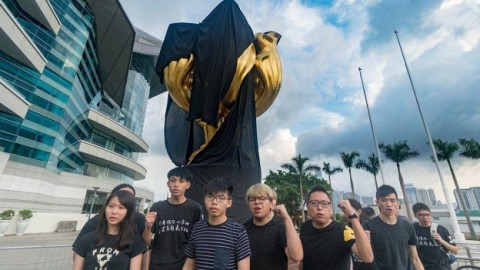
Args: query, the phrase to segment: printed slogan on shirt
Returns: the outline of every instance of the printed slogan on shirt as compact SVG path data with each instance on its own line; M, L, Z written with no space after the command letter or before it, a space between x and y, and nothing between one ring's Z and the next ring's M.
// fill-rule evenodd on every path
M158 222L159 229L159 233L170 232L189 232L189 228L190 222L183 220L162 220Z

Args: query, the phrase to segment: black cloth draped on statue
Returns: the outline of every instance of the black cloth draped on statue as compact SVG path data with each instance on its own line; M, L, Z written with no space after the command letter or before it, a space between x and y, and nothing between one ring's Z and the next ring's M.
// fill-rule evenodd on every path
M165 128L165 142L167 151L172 161L178 166L186 165L192 172L195 177L191 187L187 192L187 196L203 204L203 185L212 178L225 178L231 180L234 185L233 205L227 212L228 216L238 221L245 221L250 214L245 201L245 194L248 187L261 181L261 177L257 138L253 80L251 74L247 75L241 84L238 99L218 131L206 147L187 165L188 159L193 151L197 150L204 141L202 129L195 124L194 120L199 118L210 124L217 126L219 103L227 92L236 70L237 59L254 40L252 29L236 3L232 0L226 0L219 4L200 24L176 23L169 26L157 63L156 70L163 83L163 70L170 62L183 58L189 58L190 54L194 54L194 70L189 112L184 111L169 97L166 113Z

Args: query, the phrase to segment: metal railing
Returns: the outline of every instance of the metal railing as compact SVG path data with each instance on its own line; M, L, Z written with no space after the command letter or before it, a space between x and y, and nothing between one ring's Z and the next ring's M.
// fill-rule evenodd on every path
M455 261L452 265L452 269L455 269L461 266L468 265L476 266L480 266L480 242L476 241L466 241L468 242L458 244L461 248L458 255L456 255L457 261Z

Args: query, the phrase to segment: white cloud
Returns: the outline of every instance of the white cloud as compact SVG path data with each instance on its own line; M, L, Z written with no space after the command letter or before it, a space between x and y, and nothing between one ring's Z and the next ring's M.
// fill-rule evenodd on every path
M288 162L296 153L296 145L297 139L291 133L289 129L279 129L274 131L269 134L263 139L259 148L260 159L262 162L262 178L266 176L270 170L275 171L279 168L281 164Z
M366 1L338 0L331 8L308 7L295 0L237 1L255 32L276 31L283 35L278 46L284 68L282 88L273 106L257 120L263 178L268 170L278 170L280 164L287 162L298 153L310 157L313 163L330 162L332 166L342 166L338 152L359 150L363 157L374 151L358 70L361 66L378 140L387 143L406 139L421 150L423 156L401 165L406 182L414 182L417 187L433 187L439 198L443 198L442 189L425 143L426 139L393 30L398 30L432 136L455 142L460 137L480 139L480 96L478 92L480 65L480 1L446 0L440 3L421 2L412 10L413 0L382 1L378 0ZM200 22L220 1L152 1L141 2L122 0L125 9L134 25L162 39L169 24L175 22ZM151 148L150 154L141 156L140 162L148 168L147 183L154 188L159 200L165 195L164 180L167 172L172 166L164 150L163 129L166 93L149 101L144 136ZM476 175L480 175L480 167L477 161L458 158L453 163L462 188L476 185ZM363 195L374 195L373 177L365 172L354 169L353 174L356 190ZM386 183L395 186L400 192L395 165L387 160L384 166ZM333 188L350 191L348 171L332 176ZM446 164L441 164L449 191L454 187Z

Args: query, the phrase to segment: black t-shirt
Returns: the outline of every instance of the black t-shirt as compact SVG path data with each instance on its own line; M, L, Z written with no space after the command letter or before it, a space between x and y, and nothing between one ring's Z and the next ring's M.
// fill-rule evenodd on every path
M353 253L352 252L352 256L353 270L373 270L374 268L374 267L373 263L366 263L361 260Z
M95 232L90 232L78 239L73 247L73 251L84 258L84 270L99 270L104 269L127 270L130 268L130 259L138 255L143 253L147 250L147 246L137 233L135 241L126 248L122 249L114 246L115 241L119 238L115 235L107 235L106 241L101 245L94 245L92 240L94 236Z
M288 258L285 253L285 249L287 246L286 235L284 222L281 220L273 218L270 222L262 226L256 226L251 219L244 224L248 235L252 254L250 261L250 270L259 270L276 269L274 270L288 269Z
M316 269L329 270L350 270L350 260L351 249L355 241L354 231L349 227L333 220L327 227L320 229L313 227L312 220L308 220L301 226L300 237L302 244L304 253L303 266L304 270Z
M431 227L421 227L418 223L414 223L414 226L418 243L417 248L418 254L423 265L426 270L437 270L450 269L449 260L448 256L445 249L431 236ZM443 239L453 245L456 245L446 228L438 224L437 231Z
M74 246L77 242L81 238L88 233L93 232L95 231L98 225L99 221L99 215L96 215L86 222L82 229L78 235L72 246ZM137 230L140 235L144 232L145 228L145 224L146 220L143 214L136 212L135 215L135 219Z
M415 233L413 226L408 219L402 218L397 218L397 222L394 224L388 224L381 220L379 216L366 220L363 226L365 229L370 231L372 249L374 254L374 269L405 270L410 269L410 258L409 247L417 244Z
M175 270L182 269L185 259L185 249L194 224L203 218L201 205L192 200L188 199L184 203L177 205L171 204L167 200L154 203L149 211L157 211L157 216L153 226L152 231L154 238L151 244L151 251L149 269L154 270L163 270L168 269Z

